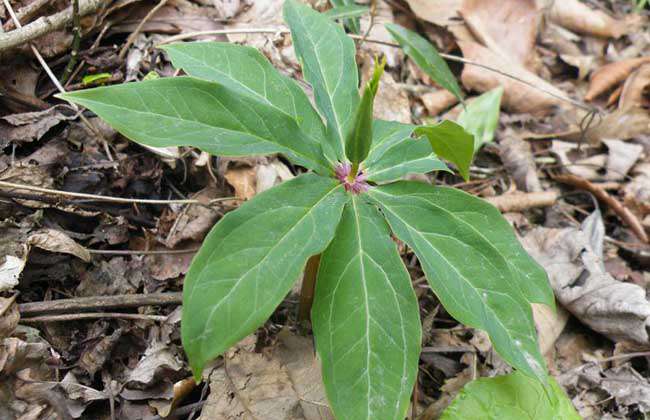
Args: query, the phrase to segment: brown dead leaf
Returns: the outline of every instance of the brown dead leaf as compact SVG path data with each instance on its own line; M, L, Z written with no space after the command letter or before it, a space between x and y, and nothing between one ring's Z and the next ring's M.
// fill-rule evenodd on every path
M536 8L535 0L464 0L460 12L471 32L478 41L493 52L503 57L507 57L526 68L533 68L537 29L539 22L539 14Z
M540 349L543 355L547 355L554 347L556 341L561 334L569 319L569 313L563 308L558 306L555 311L545 305L537 304L531 304L537 332Z
M468 89L480 92L485 92L500 86L504 86L504 93L502 103L504 107L518 113L530 113L534 115L540 115L548 113L552 108L562 103L559 99L539 90L505 76L483 69L477 66L465 65L461 77L463 85ZM460 41L459 45L465 58L497 69L505 73L513 75L532 84L562 97L567 97L564 93L538 76L515 63L511 62L494 52L476 42Z
M647 109L650 108L650 64L646 63L640 67L632 74L628 77L622 89L618 105L618 108L623 110L638 107Z
M623 188L624 204L640 218L643 218L650 215L650 163L644 163L637 166L634 170L634 177L631 182L627 183Z
M602 261L602 245L604 237L604 226L601 219L600 212L596 211L584 221L580 229L573 228L553 229L538 227L523 238L524 247L547 271L551 285L559 302L582 322L598 332L605 335L615 341L626 340L647 344L649 340L647 327L650 323L650 303L646 298L645 290L634 284L618 282L605 271Z
M429 116L436 116L458 103L458 98L452 93L443 88L434 92L429 92L421 95L420 99L427 110Z
M538 6L543 9L551 21L568 29L577 33L609 38L609 37L618 38L627 32L629 28L628 23L623 20L618 20L611 17L602 11L593 9L580 0L564 0L560 1L552 0L538 0Z
M256 193L256 169L251 167L240 167L229 169L224 175L226 180L233 188L235 192L235 197L242 200L248 200L253 198Z
M443 27L451 25L458 22L460 19L459 11L464 0L440 0L436 1L424 0L406 0L413 11L419 18Z
M180 374L183 368L183 364L176 348L162 342L154 341L147 349L143 357L138 363L136 367L131 371L127 379L127 387L132 388L141 389L145 387L149 387L160 381L168 383L169 387L173 388L173 383L182 377Z
M34 186L48 188L54 187L54 181L45 167L28 164L15 164L0 173L0 180L17 184ZM50 206L42 201L29 200L18 200L19 203L28 207L37 208L45 208ZM16 188L10 188L2 186L0 189L13 192L18 194L29 195L33 194L33 191Z
M393 77L389 72L385 72L380 79L380 83L374 103L374 118L391 121L395 121L410 124L412 121L412 117L409 98L405 90L399 87ZM361 72L362 76L362 87L367 81L373 73L374 60L369 54L364 54L362 58Z
M182 212L178 215L165 240L165 245L170 248L174 248L179 243L186 240L202 241L209 230L217 220L219 213L214 209L207 206L197 205L185 207ZM217 198L221 195L218 189L212 186L209 186L191 196L191 198L203 200L207 203L211 200Z
M309 338L292 336L288 333L280 333L280 343L274 349L263 353L255 353L244 344L226 354L224 358L224 366L213 371L210 376L210 393L201 415L200 420L225 419L232 420L236 419L319 420L328 420L333 418L326 403L318 363L315 359L313 347Z
M542 191L542 187L538 175L530 144L517 136L509 130L508 130L499 143L499 155L507 171L513 178L519 191L536 192Z
M614 88L627 79L632 72L644 64L650 62L650 57L645 57L630 59L610 63L600 68L592 74L588 90L585 96L585 100L591 101L608 91Z
M17 326L20 319L20 314L18 310L18 306L15 301L17 295L15 294L8 298L0 297L0 339L4 339L6 337L11 336Z
M51 129L62 121L70 119L60 112L59 107L56 106L44 111L8 115L0 118L0 149L5 148L9 143L16 142L31 142L39 139Z
M602 141L604 142L608 149L607 165L606 167L607 171L605 178L613 181L625 179L626 175L640 157L643 151L643 146L637 144L624 142L620 140L606 139Z

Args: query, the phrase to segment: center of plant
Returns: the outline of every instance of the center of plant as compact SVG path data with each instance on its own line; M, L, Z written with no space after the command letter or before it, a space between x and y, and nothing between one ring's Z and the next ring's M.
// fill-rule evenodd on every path
M369 185L366 181L366 176L361 169L357 169L356 173L352 173L352 165L347 162L338 165L335 169L336 178L343 184L346 191L354 194L358 194L365 192L369 189Z

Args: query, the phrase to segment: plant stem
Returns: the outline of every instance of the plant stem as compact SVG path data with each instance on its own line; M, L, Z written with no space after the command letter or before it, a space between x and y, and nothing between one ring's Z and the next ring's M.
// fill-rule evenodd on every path
M303 278L298 313L298 322L300 326L305 327L307 326L310 319L310 315L314 297L315 287L320 259L320 254L310 257L306 264Z
M79 11L79 0L72 0L73 26L72 30L73 34L72 49L70 59L67 64L64 70L63 74L61 78L61 84L65 85L69 78L72 72L76 65L77 61L81 38L81 27Z

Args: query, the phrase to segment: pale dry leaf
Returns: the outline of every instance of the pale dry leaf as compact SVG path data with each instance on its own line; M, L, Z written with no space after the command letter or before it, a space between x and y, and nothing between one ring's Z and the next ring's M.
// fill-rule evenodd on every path
M604 139L603 143L607 146L608 150L607 166L606 167L607 171L605 178L613 181L625 179L626 175L640 157L643 151L643 146L637 144L624 142L620 140L608 139Z
M592 74L588 90L585 96L585 100L591 101L608 91L614 88L627 79L632 72L644 64L650 62L650 56L647 57L635 58L610 63L600 68Z
M202 241L209 230L215 223L219 216L219 212L209 206L199 205L192 205L184 208L177 217L164 242L167 247L173 248L184 240ZM209 186L190 196L190 198L196 199L207 204L213 199L219 198L221 195L219 190L213 186Z
M275 348L261 353L255 353L251 347L243 342L224 356L224 366L214 370L210 376L210 392L199 420L225 419L230 420L241 419L314 420L328 420L333 419L325 401L320 372L311 340L305 337L296 337L287 332L281 332Z
M615 19L600 10L592 9L583 2L579 0L564 0L560 1L552 0L538 0L538 6L546 13L549 20L570 30L578 33L608 38L609 37L618 38L628 31L628 24L623 20Z
M535 61L535 45L540 15L536 7L535 0L464 0L460 12L466 24L476 39L488 49L521 65L526 68L532 68Z
M434 1L428 0L407 0L408 4L416 15L419 18L443 27L455 24L460 20L460 16L459 11L464 0L438 0Z
M650 163L644 163L636 166L634 170L634 178L623 187L624 204L639 217L643 218L650 215Z
M373 25L368 33L369 38L389 43L395 42L386 28L385 24L394 23L393 10L391 6L385 2L376 2L375 15L373 19ZM369 52L373 55L377 55L386 57L388 67L394 67L400 64L401 50L396 48L376 43L366 43L361 44L361 49ZM371 22L370 15L366 14L360 18L360 33L365 34L368 30L369 26Z
M390 121L395 121L407 124L412 123L412 117L409 98L405 90L399 87L393 77L389 72L385 72L381 77L379 87L374 102L374 118ZM362 67L361 71L362 77L362 86L366 84L373 71L374 61L369 54L364 54L362 58Z
M569 314L563 307L557 307L555 311L547 306L539 304L531 304L540 348L543 355L548 355L554 347L555 343L564 329L569 319Z
M499 143L499 155L507 171L513 178L519 191L534 192L542 191L542 187L539 178L537 174L537 170L530 144L517 136L512 131L507 131Z
M637 107L646 108L650 108L650 64L646 63L640 67L632 74L628 77L623 87L618 104L618 108L623 110Z
M0 180L17 184L34 186L46 188L53 188L54 181L46 168L38 165L24 164L19 163L9 167L0 173ZM41 201L31 200L25 200L19 199L18 202L23 205L33 208L45 208L50 205ZM18 194L27 195L33 194L33 191L17 188L11 188L2 186L0 189L13 192Z
M87 249L76 242L64 233L53 229L44 228L31 234L27 239L27 245L37 247L51 252L71 254L87 262L91 261L91 256Z
M238 167L236 168L232 168L227 170L224 176L227 182L233 187L236 197L241 200L248 200L254 197L256 193L256 186L257 172L256 168L250 167Z
M534 115L542 115L548 113L555 107L562 104L561 100L546 93L505 76L481 68L477 66L465 65L461 77L462 83L467 89L481 92L485 92L500 86L504 86L504 92L502 103L504 107L518 113L530 113ZM513 75L545 90L565 98L567 97L563 92L533 73L514 63L504 60L504 58L478 43L462 41L458 43L466 59L500 70L505 73Z
M566 170L572 174L588 180L594 180L602 178L600 171L605 167L607 160L607 154L601 154L586 155L586 153L595 149L582 145L580 151L585 154L578 153L578 144L557 140L553 140L551 147L551 151L559 160Z
M20 319L20 314L18 310L18 306L16 303L16 294L7 298L0 296L0 339L4 339L4 338L12 335L17 326Z
M551 285L559 302L579 320L593 329L615 341L628 340L644 344L650 343L647 328L650 324L650 306L644 289L634 284L617 281L605 271L602 261L602 244L604 237L604 229L599 211L594 213L586 219L580 229L576 228L553 229L538 227L523 238L523 244L526 249L547 271Z
M24 259L9 255L4 255L4 261L0 262L0 292L9 291L18 285L20 275L26 263Z
M143 357L129 374L127 380L127 386L137 388L145 386L149 386L158 381L163 381L168 382L173 381L173 377L178 375L184 366L182 360L173 346L156 341L153 341L146 350Z

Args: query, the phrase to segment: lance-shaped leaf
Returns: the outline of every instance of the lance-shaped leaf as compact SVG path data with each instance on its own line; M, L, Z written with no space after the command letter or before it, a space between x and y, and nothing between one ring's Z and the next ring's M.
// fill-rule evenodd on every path
M427 184L414 182L400 182L371 189L369 194L381 207L395 234L415 251L432 288L450 314L466 325L487 331L495 348L506 361L526 374L544 381L546 377L544 362L539 350L530 301L549 301L549 291L538 290L546 280L544 273L520 247L511 245L514 234L503 232L501 216L495 209L482 208L471 195L449 188L433 187ZM534 265L534 273L528 273Z
M167 45L162 47L169 55L174 66L183 69L188 75L221 84L243 95L248 95L261 101L292 117L306 134L320 144L325 137L325 129L321 119L305 93L293 79L283 75L255 48L224 42L193 42Z
M417 127L414 132L416 136L423 136L428 139L434 152L440 157L445 159L453 163L457 166L459 172L465 180L469 180L469 170L474 154L474 137L459 125L451 121L445 120L435 125L421 126Z
M139 143L155 147L180 146L193 146L215 155L238 156L283 153L300 164L327 174L329 166L318 146L301 132L295 120L269 105L215 83L187 77L176 77L78 91L59 95L64 99L89 108L122 134Z
M349 131L359 102L358 85L358 73L355 60L355 44L345 33L342 27L309 7L294 0L287 0L284 5L284 18L291 31L295 52L302 65L304 77L313 88L316 105L327 120L329 147L322 147L330 159L343 161L346 155L344 142Z
M520 373L516 372L512 374L488 378L481 378L467 384L442 415L440 420L474 420L493 419L510 420L533 419L576 420L581 418L564 392L554 379L549 378L549 386L545 387L539 382Z
M360 102L356 111L352 129L346 140L346 153L349 160L356 166L367 157L370 149L373 137L372 133L373 121L373 107L374 101L379 85L380 79L384 71L386 61L385 56L380 62L376 60L372 78L368 82L365 88Z
M364 162L364 172L369 180L378 183L384 183L399 179L408 174L425 173L438 170L450 171L449 169L434 153L429 142L411 139L411 135L416 126L388 121L375 120L373 124L373 142L368 157Z
M462 102L462 93L454 76L451 72L448 66L431 43L415 32L408 30L401 26L396 24L386 24L387 29L395 40L400 44L406 54L430 77L438 84L452 93Z
M331 19L348 19L353 24L358 22L357 18L366 14L369 12L369 8L365 6L357 5L352 1L348 0L344 1L332 1L332 4L341 3L350 3L343 5L337 5L333 8L323 13ZM359 33L358 26L350 29L355 33ZM350 26L350 22L345 24Z
M347 198L341 185L332 179L307 173L259 195L236 210L227 214L211 231L193 261L184 281L182 322L181 326L183 346L196 378L200 378L200 373L207 362L216 357L264 323L289 291L301 272L308 258L323 251L333 236Z
M365 203L363 197L355 196L346 206L334 239L322 255L317 282L312 317L316 347L322 361L325 389L336 418L381 420L386 419L402 420L405 416L416 375L420 350L421 332L418 304L405 268L384 219L374 206Z
M474 135L475 141L474 148L476 152L484 144L492 141L498 124L501 100L504 90L502 86L498 87L485 93L470 101L461 112L457 119L458 124L462 126L466 131Z

